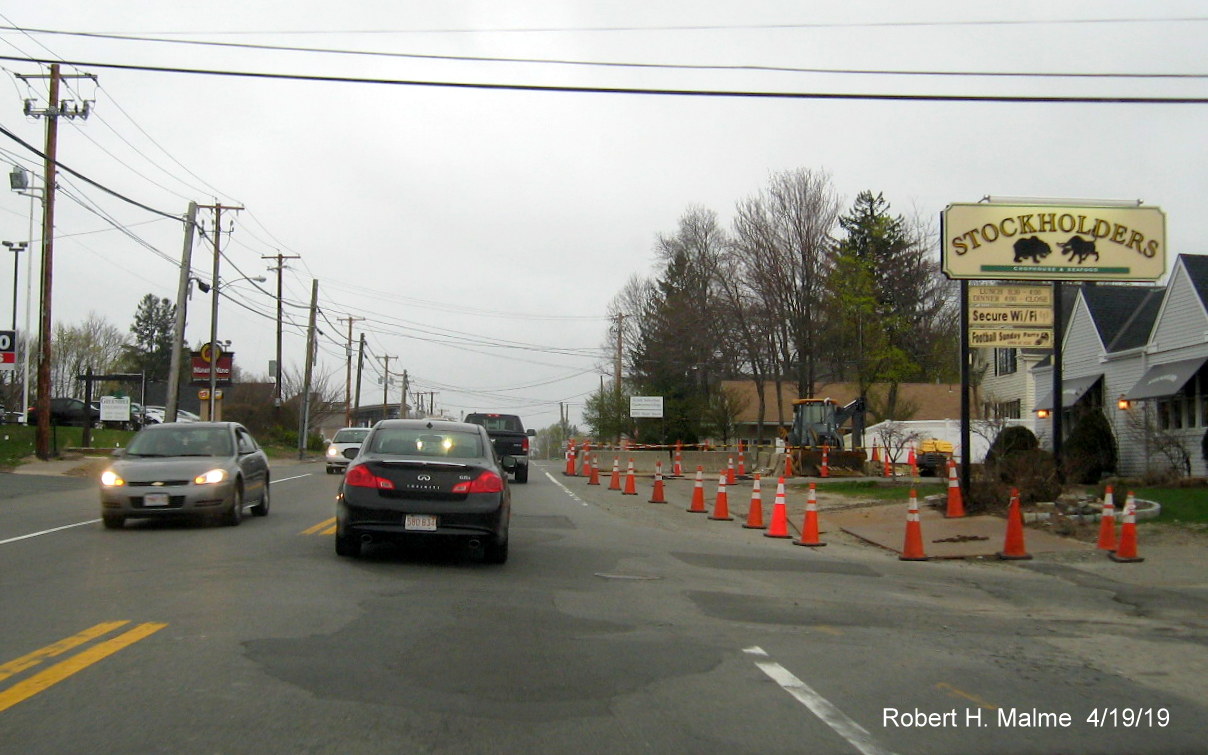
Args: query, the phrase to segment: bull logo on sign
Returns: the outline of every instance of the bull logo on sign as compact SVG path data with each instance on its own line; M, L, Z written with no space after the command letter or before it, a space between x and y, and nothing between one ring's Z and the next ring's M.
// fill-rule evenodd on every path
M1058 244L1062 251L1062 254L1068 256L1073 263L1082 264L1092 255L1097 262L1099 257L1094 240L1086 240L1079 236L1073 236L1067 242Z
M1013 245L1014 253L1014 262L1018 264L1026 259L1031 259L1033 263L1040 264L1041 260L1051 254L1051 248L1047 243L1035 236L1020 238Z

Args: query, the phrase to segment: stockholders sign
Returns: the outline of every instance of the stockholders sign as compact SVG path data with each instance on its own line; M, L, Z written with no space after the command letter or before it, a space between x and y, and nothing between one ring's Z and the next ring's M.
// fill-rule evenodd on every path
M1135 206L1082 206L980 204L952 204L943 212L943 271L951 279L1068 280L1118 280L1157 281L1166 271L1165 215L1159 208Z

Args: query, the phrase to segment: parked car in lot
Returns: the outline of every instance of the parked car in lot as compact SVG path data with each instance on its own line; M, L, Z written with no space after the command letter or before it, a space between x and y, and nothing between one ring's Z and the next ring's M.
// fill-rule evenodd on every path
M103 524L107 528L120 528L130 518L195 517L221 518L224 523L234 526L241 524L245 508L251 502L250 512L257 516L268 515L270 503L270 473L267 457L244 426L231 422L211 423L170 423L147 426L135 435L126 449L115 452L115 460L101 475L100 499Z
M349 464L350 460L356 456L364 439L370 433L370 428L356 427L347 427L339 430L335 433L328 445L325 454L326 473L330 474L344 471Z
M52 425L85 427L86 422L90 422L92 427L100 426L100 411L98 406L94 404L86 409L84 401L74 398L52 398L50 402L50 421ZM37 425L37 406L32 406L27 409L26 416L27 425Z
M463 542L489 563L504 563L508 557L508 534L510 518L510 490L506 477L507 471L493 450L485 428L467 423L431 420L384 420L377 423L363 442L360 453L347 470L337 492L337 526L335 544L337 555L359 557L364 544L381 541L407 542L438 539Z

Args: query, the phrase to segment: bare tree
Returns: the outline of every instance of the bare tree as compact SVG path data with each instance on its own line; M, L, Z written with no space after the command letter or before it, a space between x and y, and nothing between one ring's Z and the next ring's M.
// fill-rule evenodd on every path
M84 398L84 385L76 378L90 368L98 374L115 371L123 357L126 344L126 335L122 330L95 312L90 312L85 321L78 325L57 324L52 345L54 358L51 367L51 389L53 397L69 397Z
M326 418L344 413L344 376L342 371L338 369L326 371L319 369L317 364L312 372L308 405L309 424L312 428L321 424ZM295 365L282 368L282 396L301 398L304 381L303 369Z

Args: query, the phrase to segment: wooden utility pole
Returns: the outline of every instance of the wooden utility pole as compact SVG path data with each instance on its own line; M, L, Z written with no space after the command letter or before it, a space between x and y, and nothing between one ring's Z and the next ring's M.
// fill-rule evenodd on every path
M180 375L183 352L187 305L191 273L191 257L198 206L195 202L190 202L185 217L185 230L179 278L171 358L165 407L165 422L171 423L176 421L179 402Z
M363 369L363 363L365 347L365 336L363 332L360 337L358 352L355 398L355 405L359 408L361 401L361 381Z
M242 206L225 206L217 202L215 205L199 206L199 209L213 210L214 214L213 257L211 289L211 313L209 347L209 378L208 421L217 421L217 383L218 363L221 352L217 339L220 286L220 263L221 215L223 210L242 211Z
M388 418L387 405L388 407L388 392L390 375L389 368L389 361L397 357L389 356L383 356L379 357L383 362L383 391L382 414L382 419Z
M618 397L622 394L622 368L623 346L623 322L626 316L622 313L617 313L616 318L617 335L616 338L616 351L614 361L614 391Z
M315 345L318 293L318 279L312 279L312 291L308 325L303 388L300 400L300 415L298 447L299 451L299 460L304 459L309 428L309 415L310 391Z
M346 366L345 427L351 426L352 404L352 331L354 322L364 320L365 318L350 316L346 318L338 318L338 322L348 322L348 329L346 349Z
M268 270L277 272L276 305L276 349L274 401L274 407L280 407L282 403L282 343L283 309L282 273L285 268L284 260L291 259L300 259L300 255L284 255L280 253L274 255L262 255L262 259L275 259L278 265Z

